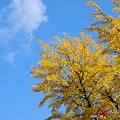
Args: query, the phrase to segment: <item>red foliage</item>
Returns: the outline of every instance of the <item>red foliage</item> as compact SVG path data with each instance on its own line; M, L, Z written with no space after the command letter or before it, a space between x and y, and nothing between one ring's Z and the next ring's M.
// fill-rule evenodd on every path
M100 117L103 117L107 115L109 113L105 110L103 110L99 112Z

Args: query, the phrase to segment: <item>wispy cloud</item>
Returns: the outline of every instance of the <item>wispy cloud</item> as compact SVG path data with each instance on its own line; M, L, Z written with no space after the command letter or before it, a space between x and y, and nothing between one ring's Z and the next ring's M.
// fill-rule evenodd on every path
M13 64L14 64L14 56L15 54L11 52L7 54L4 56L5 61L9 62Z
M16 31L23 30L26 32L30 33L34 30L35 30L39 27L40 23L47 20L47 17L45 15L46 8L44 4L43 4L41 0L13 0L13 1L10 5L6 7L5 12L8 13L6 12L10 11L8 15L7 16L7 22L13 26Z
M47 16L45 15L46 9L46 7L41 0L13 0L9 5L4 7L3 11L0 12L0 45L7 45L5 46L11 45L11 47L12 51L16 51L20 50L24 52L26 51L28 52L30 48L31 43L33 40L35 36L33 34L34 31L38 29L42 22L46 22L47 20ZM7 62L8 60L12 62L14 61L14 53L9 51L7 58L6 56L5 59ZM13 47L16 46L18 47ZM18 52L21 53L23 52ZM26 47L26 50L25 49Z

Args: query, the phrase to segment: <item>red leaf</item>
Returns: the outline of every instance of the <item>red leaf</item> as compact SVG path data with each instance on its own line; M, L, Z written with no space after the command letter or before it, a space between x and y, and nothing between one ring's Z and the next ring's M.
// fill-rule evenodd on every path
M100 117L103 117L107 115L109 113L105 110L103 110L99 112Z

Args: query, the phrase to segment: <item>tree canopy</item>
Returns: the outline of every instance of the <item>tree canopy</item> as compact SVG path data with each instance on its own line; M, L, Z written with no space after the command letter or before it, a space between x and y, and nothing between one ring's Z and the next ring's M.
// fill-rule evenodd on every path
M49 103L48 107L52 108L52 115L45 120L61 119L59 120L88 120L92 119L113 120L120 120L120 15L116 19L114 16L106 15L96 3L92 1L88 1L87 4L93 6L95 10L95 13L89 15L94 18L98 20L87 28L83 30L88 31L96 31L98 34L98 44L88 35L81 31L81 38L69 36L66 33L64 37L61 41L57 36L54 37L58 44L46 44L42 41L39 40L39 43L42 45L43 51L41 52L42 60L38 61L38 67L31 66L32 68L31 77L37 78L41 80L38 84L32 86L33 91L38 92L43 92L45 96L40 103L39 106L40 108L48 99ZM119 0L113 0L113 4L115 5L114 11L120 12L120 4ZM66 110L62 112L61 107L63 104Z

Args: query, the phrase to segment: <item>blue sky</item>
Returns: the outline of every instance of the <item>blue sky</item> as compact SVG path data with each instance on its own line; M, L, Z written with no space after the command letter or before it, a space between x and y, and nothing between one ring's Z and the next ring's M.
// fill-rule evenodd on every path
M0 0L0 120L43 120L51 114L50 109L47 108L47 102L42 108L38 108L39 101L43 98L43 93L38 93L32 92L30 86L35 84L39 82L39 80L34 79L30 77L30 73L31 69L30 66L31 64L37 66L37 61L40 60L40 54L41 48L37 41L39 39L43 40L46 43L54 43L53 37L58 35L59 39L63 37L63 31L72 36L76 36L80 37L80 33L82 30L82 28L89 27L90 23L94 22L94 19L90 18L89 15L90 12L93 12L93 8L85 5L86 0L27 0ZM112 0L93 0L102 6L101 7L107 14L111 14L112 4L111 5Z

